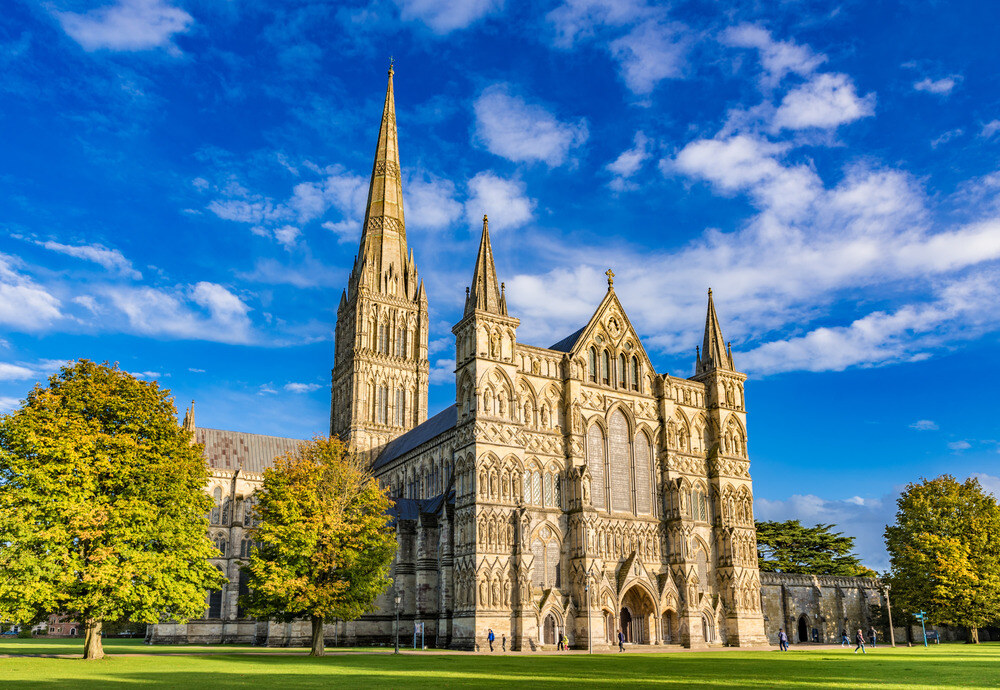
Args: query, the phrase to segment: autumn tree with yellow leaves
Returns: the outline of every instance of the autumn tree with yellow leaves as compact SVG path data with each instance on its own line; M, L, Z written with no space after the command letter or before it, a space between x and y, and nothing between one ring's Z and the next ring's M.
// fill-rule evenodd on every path
M323 624L332 620L352 620L373 609L374 599L390 585L389 569L396 550L396 540L387 511L391 503L363 458L351 453L337 438L317 437L275 461L274 466L265 470L263 484L256 494L256 516L259 521L253 532L254 547L246 569L250 591L244 602L255 617L286 621L305 618L312 621L311 656L324 655Z
M207 470L201 447L193 444L190 432L178 425L173 400L156 382L140 381L118 367L81 360L65 366L44 385L36 385L20 408L0 418L0 618L30 623L48 613L65 613L85 623L84 658L103 658L101 623L128 617L135 622L183 621L204 614L207 589L220 588L226 579L208 560L218 553L207 537L207 517L212 501L205 491Z

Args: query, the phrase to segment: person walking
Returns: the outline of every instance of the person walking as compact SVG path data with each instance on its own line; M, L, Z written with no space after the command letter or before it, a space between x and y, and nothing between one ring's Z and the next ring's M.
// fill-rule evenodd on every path
M560 633L558 638L557 645L557 651L561 651L564 649L563 638L562 634Z
M876 647L877 637L877 632L873 625L871 626L869 632L870 645L874 648Z
M503 636L501 641L502 645L502 651L505 652L506 650L506 637L505 633L501 635Z
M618 632L618 637L619 651L623 652L625 651L624 647L625 637L623 632L620 629Z
M568 635L567 637L564 631L562 638L563 646L564 651L568 651L568 642L569 644Z
M493 652L494 651L493 644L495 637L494 633L491 628L488 631L488 635L487 637L489 644L490 651Z
M863 633L861 629L858 629L855 637L857 645L854 651L855 655L860 648L863 654L866 654L864 643L865 642Z
M849 637L847 631L844 629L842 629L841 634L841 639L842 647L849 647L850 643Z
M779 629L779 635L778 633L779 643L779 651L788 651L788 639L787 635L783 629Z

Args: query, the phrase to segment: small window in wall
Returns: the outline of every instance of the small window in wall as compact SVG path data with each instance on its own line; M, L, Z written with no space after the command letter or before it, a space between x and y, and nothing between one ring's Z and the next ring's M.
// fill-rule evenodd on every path
M631 386L634 391L639 391L639 370L637 357L633 356L631 360Z
M589 357L588 361L589 367L589 380L595 383L598 381L597 362L597 353L595 347L589 347Z
M626 387L627 375L626 358L624 354L620 354L619 357L619 361L617 383L620 387Z
M609 352L604 349L602 357L602 383L606 385L610 385L611 377L610 378L611 361Z

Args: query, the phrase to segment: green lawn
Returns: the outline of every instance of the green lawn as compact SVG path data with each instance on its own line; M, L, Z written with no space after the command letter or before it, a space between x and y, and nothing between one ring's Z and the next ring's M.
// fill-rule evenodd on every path
M52 685L70 683L75 687L104 687L110 684L157 684L181 688L217 688L254 686L262 688L313 687L361 687L368 688L492 686L498 690L509 687L551 687L555 684L596 687L611 685L733 688L960 688L1000 686L1000 644L982 644L976 647L956 644L891 649L881 647L864 656L848 650L795 650L790 653L725 651L662 654L550 655L446 655L411 653L395 657L390 654L356 654L310 659L300 650L272 649L263 654L248 654L245 647L148 647L136 642L114 640L106 646L112 656L97 663L76 659L17 657L0 659L0 685L7 687ZM79 641L3 641L0 654L69 653L81 650ZM167 656L187 651L216 653ZM134 653L150 653L144 656L128 656Z

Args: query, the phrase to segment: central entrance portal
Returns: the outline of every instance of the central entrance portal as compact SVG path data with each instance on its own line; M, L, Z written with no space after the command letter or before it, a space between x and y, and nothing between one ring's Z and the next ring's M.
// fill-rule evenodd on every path
M626 591L625 595L622 599L622 606L620 612L620 628L627 642L634 644L650 644L654 643L656 612L653 600L649 593L641 585L634 585Z

